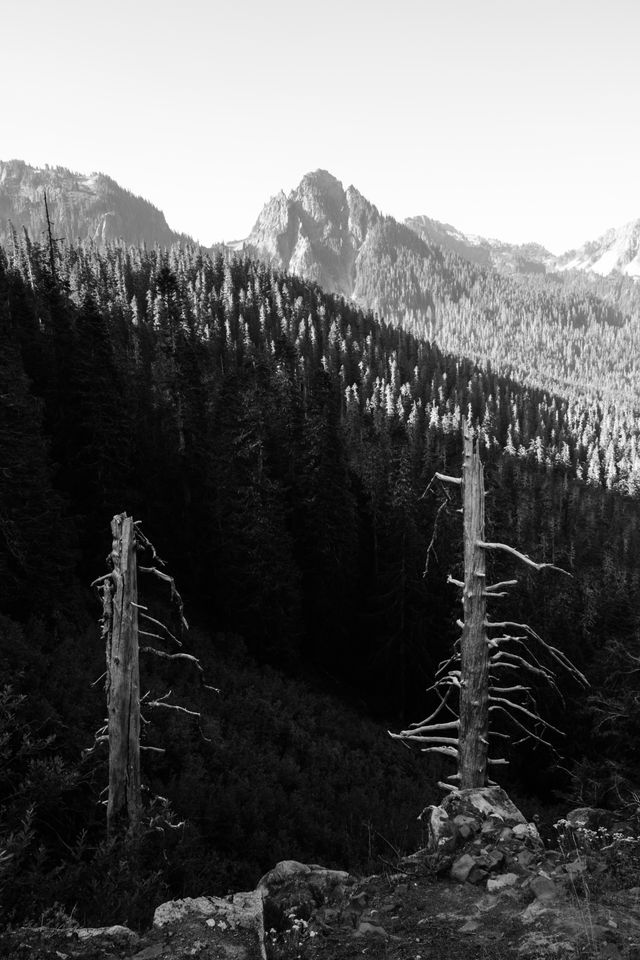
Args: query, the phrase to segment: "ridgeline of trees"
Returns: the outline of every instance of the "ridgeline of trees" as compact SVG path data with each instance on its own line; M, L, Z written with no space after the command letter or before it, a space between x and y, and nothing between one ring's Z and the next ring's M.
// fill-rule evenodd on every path
M619 415L632 427L634 410L640 406L640 287L626 276L598 277L579 271L560 273L507 274L469 261L454 252L425 241L405 227L386 217L372 228L357 258L354 298L415 335L436 342L443 351L471 358L482 365L490 363L495 370L520 384L559 392L563 396L597 397L616 406Z
M429 709L423 693L456 634L458 595L444 581L462 565L458 517L442 515L427 572L424 566L439 501L424 490L435 471L460 472L462 414L480 429L488 487L486 536L573 571L573 579L541 581L526 573L502 609L505 619L525 620L573 660L595 685L591 702L569 687L562 726L573 733L561 749L582 785L625 786L638 766L634 694L627 656L640 648L640 443L637 424L625 407L581 393L562 395L519 383L436 348L306 283L247 259L210 258L193 247L169 251L77 246L64 249L51 273L48 251L16 239L0 254L0 574L3 582L0 661L13 688L1 703L0 843L12 856L0 866L7 919L38 915L55 900L91 919L119 919L126 903L138 920L154 897L214 892L249 883L283 856L355 866L366 862L371 838L381 833L395 845L418 842L407 826L433 794L440 766L391 742L363 714L397 725ZM146 761L145 781L190 822L183 842L156 830L135 855L104 842L104 809L96 803L106 773L98 761L78 762L102 716L101 694L88 686L103 670L95 604L86 586L104 570L109 518L124 509L135 515L170 563L197 629L195 651L221 694L219 701L196 699L210 744L172 717L158 728L167 756ZM511 759L514 790L569 789L547 752L523 748ZM620 674L615 703L623 719L615 730L609 720L612 657ZM501 580L504 563L491 560L493 580ZM562 704L543 703L551 723ZM162 690L167 676L154 666ZM169 685L187 690L180 676Z

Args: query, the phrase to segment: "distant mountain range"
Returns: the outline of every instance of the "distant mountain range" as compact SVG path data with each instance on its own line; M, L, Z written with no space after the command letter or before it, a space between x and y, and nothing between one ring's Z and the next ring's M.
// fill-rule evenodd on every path
M425 216L408 218L405 223L426 241L439 244L472 262L492 267L504 272L525 274L582 270L606 277L615 271L627 276L640 279L640 219L628 223L617 229L611 229L599 238L560 256L555 256L538 243L516 245L482 237L466 235L447 224L440 223Z
M635 406L640 402L638 360L640 356L640 220L558 258L538 244L515 245L466 235L451 226L420 215L403 223L384 215L352 185L346 188L326 170L308 173L293 192L279 194L267 202L247 240L225 245L311 281L423 339L437 342L443 351L471 359L523 382L570 394L582 392L626 398ZM35 169L18 160L0 164L0 242L11 240L10 222L18 233L24 225L33 240L41 240L46 227L43 193L46 188L55 235L72 241L89 238L98 243L119 239L130 245L167 246L190 239L170 229L161 211L123 189L103 173L85 176L60 168Z
M517 245L478 236L466 235L450 225L442 223L425 216L419 216L406 219L405 224L427 242L440 245L473 263L511 273L544 273L549 269L553 269L555 257L540 244L533 243Z
M515 245L465 235L453 227L421 215L401 223L383 214L353 186L345 187L326 170L308 173L293 191L275 196L264 206L248 238L232 246L318 284L327 291L345 297L423 339L437 342L444 351L467 357L526 383L572 395L582 392L628 399L634 406L638 404L636 357L640 355L640 284L634 282L640 224L609 233L596 242L558 258L538 244Z
M6 242L10 236L9 221L17 232L22 233L22 227L27 229L32 240L41 240L46 228L46 217L43 197L46 189L50 214L56 237L64 237L71 241L88 238L100 243L112 240L123 240L126 244L138 245L142 244L168 246L176 242L188 240L186 236L170 229L163 213L147 201L123 189L113 180L104 174L96 173L87 176L59 167L35 168L18 159L6 162L0 161L0 242Z
M248 238L232 246L237 247L247 246L285 268L314 280L336 293L351 296L357 285L357 258L370 230L385 222L399 225L391 218L385 217L352 186L346 188L327 171L319 170L306 175L289 196L282 192L267 202ZM422 215L406 219L404 225L430 245L436 245L457 255L474 264L512 274L541 274L577 269L605 276L615 271L634 278L640 278L640 219L608 232L598 239L560 256L555 256L540 244L532 243L518 245L479 236L466 235L453 226Z
M234 250L247 247L283 267L315 281L332 292L351 297L357 288L357 258L373 230L376 237L392 224L401 245L413 243L399 227L406 227L428 244L438 246L474 264L512 274L534 274L582 270L606 277L615 272L640 280L640 219L634 220L558 257L536 242L521 245L465 234L453 226L422 215L409 218L402 224L384 215L353 186L345 188L335 177L322 169L305 175L299 185L287 196L283 191L265 204L249 237L226 245ZM168 226L164 214L149 202L129 192L103 173L80 174L61 167L35 168L20 160L0 161L0 243L9 238L9 220L19 232L25 226L32 239L39 239L46 228L43 195L46 188L55 233L71 240L89 238L99 242L122 239L125 243L167 246L192 239Z
M635 279L640 279L640 218L628 223L617 229L610 229L597 240L586 243L576 250L570 251L555 259L555 270L586 270L605 276L617 271Z

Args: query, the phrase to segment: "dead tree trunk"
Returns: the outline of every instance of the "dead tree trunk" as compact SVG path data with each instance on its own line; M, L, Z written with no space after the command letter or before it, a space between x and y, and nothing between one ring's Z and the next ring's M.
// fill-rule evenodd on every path
M464 534L464 569L463 608L464 612L460 651L461 657L460 671L458 768L461 788L485 786L486 782L489 735L489 654L485 624L487 603L486 596L485 552L478 544L484 541L484 504L485 498L483 466L469 424L464 424L464 453L462 479Z
M107 815L108 833L113 833L120 822L126 820L132 830L139 822L141 801L140 757L140 705L137 574L135 530L133 518L124 513L113 517L111 524L113 542L111 556L112 566L111 579L112 587L103 591L103 599L110 609L105 609L108 630L106 640L109 757L109 781Z
M463 620L456 621L462 632L451 657L439 665L434 683L427 692L434 692L439 702L434 712L427 718L392 736L397 739L418 743L424 752L441 754L457 761L457 772L446 779L458 782L459 788L476 788L491 783L487 774L488 766L506 764L506 758L489 757L490 718L497 713L505 715L524 737L551 746L536 730L542 728L560 732L540 716L530 685L508 679L511 671L544 681L557 691L554 671L539 661L530 648L534 644L586 688L588 681L563 652L547 643L529 625L511 621L494 621L487 616L487 601L508 596L504 588L518 584L514 579L486 585L486 551L504 551L535 570L552 569L571 576L551 563L537 563L507 544L488 542L484 540L485 504L484 474L471 424L463 421L464 456L462 478L436 473L434 479L462 488L464 532L464 581L449 577L448 581L462 590ZM453 691L458 694L458 712L449 701ZM440 783L445 790L457 789L450 784ZM443 501L436 515L436 519L448 501ZM427 553L435 539L435 530Z
M171 600L178 612L180 630L189 628L183 613L182 599L176 588L174 579L155 565L147 566L139 565L137 554L146 551L152 563L164 566L153 545L142 532L137 521L123 513L113 517L111 522L112 548L108 561L111 570L91 584L99 589L103 606L102 635L106 651L106 688L108 715L103 726L96 733L93 746L83 752L85 756L92 753L102 743L109 742L109 776L107 810L107 829L111 836L124 824L134 834L142 821L140 757L141 749L164 754L164 748L140 744L141 721L150 722L141 713L141 703L146 708L159 708L181 712L200 721L200 712L169 702L170 692L150 699L150 691L140 698L139 653L149 653L167 661L187 661L199 672L202 689L220 692L205 682L203 669L198 658L185 652L171 653L149 646L139 647L139 637L170 641L182 648L182 643L163 623L148 614L147 607L138 603L137 572L150 574L169 585ZM139 629L139 617L147 629Z

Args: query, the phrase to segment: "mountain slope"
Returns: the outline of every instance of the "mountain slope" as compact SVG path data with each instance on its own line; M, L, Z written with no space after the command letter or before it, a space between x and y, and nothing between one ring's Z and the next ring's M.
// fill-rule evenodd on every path
M100 243L118 239L133 245L141 244L167 246L188 238L170 229L162 212L147 201L121 188L114 180L100 173L85 176L60 167L35 168L18 159L6 162L0 161L0 242L6 242L10 237L10 222L19 233L26 227L32 240L39 241L46 230L46 217L43 197L46 189L50 214L56 237L63 237L68 241L91 239Z
M528 384L557 390L566 395L614 396L640 406L640 288L629 278L606 279L572 271L546 273L553 260L551 253L533 243L519 247L479 238L473 241L448 225L422 217L401 224L381 212L352 186L346 188L326 170L307 174L287 197L283 192L265 205L245 245L251 253L351 300L420 337L436 341L442 349L471 358Z
M640 219L629 222L618 228L612 228L596 240L588 242L559 256L555 256L538 243L531 243L518 245L479 236L467 235L450 225L433 220L426 216L418 216L406 219L405 223L427 242L435 243L475 264L494 268L502 272L520 274L539 274L570 271L582 271L606 277L615 272L636 279L640 279Z
M371 228L381 222L381 217L376 207L370 204L352 185L345 190L340 182L327 171L319 170L306 175L296 189L287 196L282 192L269 200L258 217L246 244L282 268L316 282L326 290L349 298L354 294L356 257Z
M466 235L449 224L445 224L423 215L406 219L405 224L427 242L436 243L471 262L487 267L492 267L510 273L543 273L554 261L553 255L541 245L534 243L517 245L478 236Z
M629 222L618 228L612 228L595 241L586 243L578 249L570 251L555 260L554 268L560 270L586 270L605 276L615 271L636 279L640 279L640 218Z

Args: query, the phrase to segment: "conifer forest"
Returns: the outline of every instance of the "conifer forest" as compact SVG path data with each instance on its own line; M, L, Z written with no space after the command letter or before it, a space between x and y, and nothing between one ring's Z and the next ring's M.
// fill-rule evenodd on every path
M145 923L162 899L252 888L260 875L284 858L372 873L389 849L410 853L425 841L418 811L439 797L437 783L451 772L446 759L388 737L438 706L432 678L456 641L461 598L448 577L464 579L460 503L433 475L461 475L463 420L473 427L485 471L487 540L512 543L523 554L572 574L518 567L503 553L486 557L492 581L519 581L498 604L499 620L526 622L589 679L586 689L569 674L555 691L535 677L530 681L546 721L565 734L526 739L505 715L500 782L542 827L569 805L605 807L628 802L640 791L640 747L637 679L640 660L640 340L638 284L570 274L505 276L430 245L406 228L399 262L384 222L360 261L358 296L371 311L252 255L181 242L168 248L71 242L57 247L14 232L0 250L0 673L0 920L4 924L45 922L58 910L72 910L85 923ZM143 833L106 835L107 744L95 735L105 722L105 649L97 589L111 545L110 519L124 511L133 517L164 562L184 604L180 613L161 578L140 578L140 606L183 644L184 660L140 655L140 691L157 705L169 690L185 710L153 709L141 726Z

